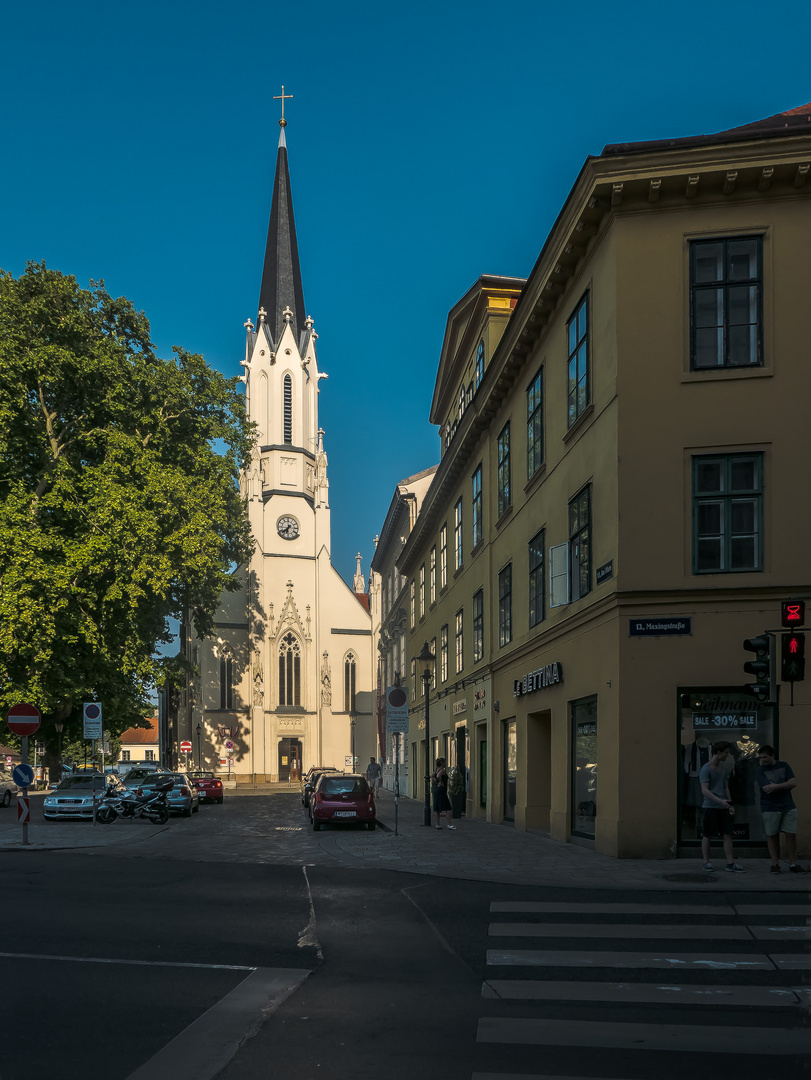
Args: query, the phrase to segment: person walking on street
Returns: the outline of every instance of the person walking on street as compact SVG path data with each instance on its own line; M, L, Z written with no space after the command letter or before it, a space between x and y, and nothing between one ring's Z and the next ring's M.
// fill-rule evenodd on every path
M457 829L452 822L452 807L447 793L448 783L448 776L446 768L446 760L438 757L433 775L433 807L436 818L436 829L443 829L440 820L443 814L447 815L449 823L446 828L453 830Z
M381 768L380 764L376 761L375 757L371 757L370 762L366 769L366 779L374 795L378 795L382 783Z
M787 762L776 760L774 748L768 744L758 748L758 763L755 782L756 792L759 798L768 848L771 859L771 873L780 874L780 834L784 833L790 873L806 873L797 862L797 850L796 837L798 821L798 814L791 792L796 785L795 775Z
M712 747L712 754L709 760L700 770L699 777L703 797L702 808L703 813L701 846L704 870L711 873L714 869L710 856L711 836L722 835L724 853L727 861L726 870L733 873L744 873L744 869L734 861L732 841L732 825L735 809L730 799L728 780L729 772L725 765L730 749L730 742L715 742Z

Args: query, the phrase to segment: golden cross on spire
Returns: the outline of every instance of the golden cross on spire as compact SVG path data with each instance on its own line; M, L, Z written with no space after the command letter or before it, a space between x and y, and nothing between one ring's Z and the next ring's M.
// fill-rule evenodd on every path
M281 100L281 118L279 121L280 126L283 128L288 124L284 117L284 103L286 99L292 99L293 95L286 95L284 92L284 88L283 84L281 88L282 92L281 95L274 96L273 100Z

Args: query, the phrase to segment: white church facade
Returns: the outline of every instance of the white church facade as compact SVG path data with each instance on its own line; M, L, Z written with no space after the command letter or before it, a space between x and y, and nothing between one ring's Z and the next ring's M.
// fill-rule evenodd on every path
M239 590L223 594L212 637L202 640L187 636L185 647L199 674L190 678L178 716L178 738L192 742L191 761L230 775L240 782L296 781L304 770L319 763L349 770L355 757L362 770L378 745L372 691L375 680L371 618L359 557L352 589L331 564L329 481L323 431L318 420L319 387L326 374L319 370L313 321L305 311L288 171L285 125L282 121L257 321L247 320L244 372L247 411L257 433L250 471L242 480L255 546L249 564L238 568Z

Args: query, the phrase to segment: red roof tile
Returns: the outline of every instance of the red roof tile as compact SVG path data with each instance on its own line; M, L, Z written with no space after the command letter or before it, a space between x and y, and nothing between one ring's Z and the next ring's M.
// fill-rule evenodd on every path
M158 718L144 718L150 724L149 728L140 727L127 729L120 737L122 744L131 745L157 744L159 740L158 731Z

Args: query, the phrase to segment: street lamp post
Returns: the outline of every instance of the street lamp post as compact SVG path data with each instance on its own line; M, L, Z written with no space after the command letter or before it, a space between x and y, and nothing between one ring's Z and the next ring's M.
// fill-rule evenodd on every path
M356 718L354 713L350 713L351 750L352 762L352 772L355 772L355 736Z
M198 722L196 726L197 742L197 749L198 769L202 770L201 743L201 724Z
M425 666L422 674L424 697L425 754L424 826L431 827L431 764L430 757L431 753L429 711L429 700L433 667L435 658L426 640L420 653L417 657L417 662Z

